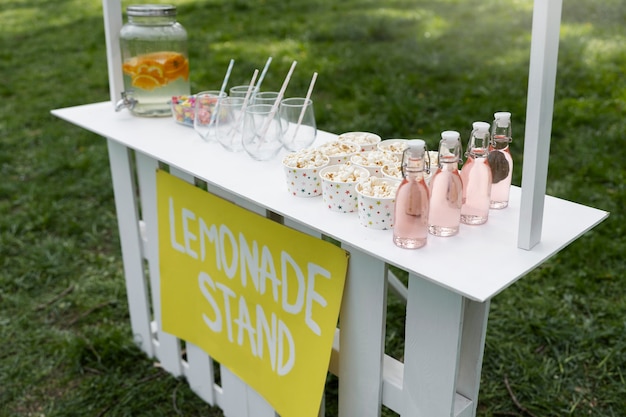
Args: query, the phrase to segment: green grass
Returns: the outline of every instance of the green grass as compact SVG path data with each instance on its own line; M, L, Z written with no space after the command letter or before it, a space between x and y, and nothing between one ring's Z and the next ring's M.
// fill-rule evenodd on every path
M220 416L197 398L183 381L169 376L134 347L131 338L106 146L104 140L49 115L51 109L108 100L108 84L100 0L7 0L0 11L0 229L0 416ZM218 88L230 58L237 60L231 79L233 85L247 82L254 68L260 68L270 54L275 59L263 86L277 90L293 59L299 63L286 94L303 95L314 70L320 73L314 94L319 128L333 132L368 130L386 137L422 137L433 148L442 129L459 130L465 139L474 120L490 120L494 110L510 110L514 117L515 184L520 185L526 105L532 0L390 0L333 0L195 1L178 1L179 19L189 31L192 90ZM613 212L609 219L491 301L478 416L626 416L626 309L624 208L626 201L623 134L626 130L626 35L623 29L626 13L625 0L581 0L564 2L548 187L549 194ZM401 355L403 306L391 297L387 345L392 354Z

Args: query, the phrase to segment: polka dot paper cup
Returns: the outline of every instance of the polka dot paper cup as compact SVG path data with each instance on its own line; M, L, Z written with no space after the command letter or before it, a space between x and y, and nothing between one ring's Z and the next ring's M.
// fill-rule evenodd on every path
M376 134L368 132L347 132L339 135L338 138L339 141L345 141L357 144L359 148L358 152L363 152L376 150L378 144L382 140L380 136Z
M343 213L356 212L358 208L357 201L356 185L361 181L366 180L369 176L368 171L363 168L354 166L349 164L328 166L322 169L320 173L322 181L322 193L324 203L330 210Z
M374 177L370 177L368 180L358 183L356 189L358 200L358 215L360 224L365 227L381 230L387 230L392 229L395 221L394 215L395 199L397 189L401 181L390 179Z
M282 161L285 174L288 192L294 196L299 197L313 197L322 195L322 185L320 173L321 169L329 165L329 161L328 157L316 151L306 150L300 152L289 154Z

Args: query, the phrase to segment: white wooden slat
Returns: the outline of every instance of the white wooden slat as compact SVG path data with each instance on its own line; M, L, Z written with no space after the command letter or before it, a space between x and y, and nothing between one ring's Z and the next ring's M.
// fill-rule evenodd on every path
M156 171L158 167L158 161L140 152L136 152L137 174L141 205L141 214L146 226L146 234L148 242L145 252L148 264L150 278L153 314L157 325L157 339L155 343L157 357L165 370L175 376L181 376L183 372L180 342L176 337L162 331L160 285L160 277L158 235L156 180Z
M383 362L385 333L387 282L385 278L386 265L383 261L374 258L350 246L343 246L350 254L348 271L339 320L340 324L339 391L339 417L358 417L380 416L381 409Z
M462 296L410 273L409 280L406 319L402 417L449 417L453 415L456 395L456 376L459 354L463 321L463 300Z
M473 402L473 409L471 415L475 415L478 402L478 398L483 358L487 325L490 303L489 301L482 303L467 299L465 299L462 338L456 391Z
M530 250L541 240L548 167L556 79L562 0L535 0L533 10L532 33L525 130L520 213L517 244L520 249Z
M151 357L155 355L150 324L151 320L147 282L144 272L142 255L143 245L139 229L139 219L136 195L136 190L129 151L125 146L109 139L107 143L114 192L126 287L133 338L138 347Z
M248 413L248 392L246 384L234 374L229 369L223 365L220 365L220 375L221 379L222 395L220 399L219 405L226 417L256 417Z
M109 83L110 97L113 107L117 101L121 99L121 93L124 89L123 85L122 64L121 50L119 42L120 36L120 31L123 24L122 19L121 0L102 0L107 58L107 63Z
M185 348L187 361L183 369L190 387L198 396L211 405L215 405L215 392L214 387L215 383L213 362L210 356L204 350L190 342L185 342ZM193 185L196 179L186 172L170 167L170 174L171 174Z

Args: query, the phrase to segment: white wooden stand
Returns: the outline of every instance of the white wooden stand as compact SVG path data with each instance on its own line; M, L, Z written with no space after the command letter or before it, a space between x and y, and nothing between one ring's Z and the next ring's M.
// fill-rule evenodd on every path
M218 143L204 143L192 129L176 124L171 118L145 119L135 117L126 111L115 113L113 105L122 89L116 29L121 25L119 0L104 0L112 101L56 110L52 114L107 139L119 227L133 336L138 345L147 355L157 358L168 372L175 376L184 375L195 392L208 403L220 407L227 417L270 417L276 415L267 402L227 369L220 365L220 384L215 380L214 371L215 362L203 351L160 330L159 258L156 213L156 169L161 163L170 166L170 172L192 183L198 181L206 183L208 191L255 212L283 221L285 225L317 237L328 236L338 241L351 255L339 323L329 370L339 377L339 413L341 417L375 417L381 414L381 403L405 417L470 417L476 414L482 360L490 299L603 220L609 213L540 194L541 216L526 216L521 210L521 188L512 187L510 205L506 210L492 211L487 225L473 227L463 225L459 235L451 238L430 237L427 246L417 251L399 249L392 244L391 231L371 230L359 225L356 213L344 214L328 211L319 198L295 198L287 193L279 155L273 161L255 162L244 153L228 153ZM402 363L384 352L388 264L408 272L405 349ZM534 177L527 191L535 200L542 181ZM533 226L532 237L522 236L526 243L521 245L518 230ZM319 131L318 142L330 140L335 135ZM560 0L548 0L548 9L560 6ZM538 229L542 240L534 243ZM319 415L324 415L323 403Z

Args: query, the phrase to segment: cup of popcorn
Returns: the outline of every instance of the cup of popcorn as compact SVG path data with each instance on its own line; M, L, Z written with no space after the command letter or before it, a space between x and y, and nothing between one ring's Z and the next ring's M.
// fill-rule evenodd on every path
M358 200L358 214L360 225L373 229L386 230L393 228L394 222L394 211L396 192L401 181L385 178L374 177L370 176L367 180L357 183L356 189Z
M307 148L299 151L288 154L283 158L282 162L286 178L287 188L290 194L297 197L312 197L322 195L322 187L320 174L320 170L329 164L329 157L316 149Z
M358 152L364 152L374 150L377 148L377 144L381 142L381 137L376 134L368 132L347 132L339 135L337 140L350 142L356 144L360 147Z
M330 158L330 165L335 165L344 163L349 161L351 156L358 152L359 146L353 143L345 141L333 140L335 141L330 141L318 146L319 147L315 148Z
M343 213L355 212L358 208L357 203L357 196L355 188L358 182L365 180L369 177L369 172L365 169L349 163L335 165L330 165L322 169L320 173L322 181L322 192L324 204L331 210Z
M377 144L377 149L383 151L391 153L395 155L401 162L404 150L408 148L408 139L387 139L382 141Z
M398 161L398 163L385 165L381 168L382 178L386 178L394 180L402 180L402 174L401 165Z
M384 165L395 164L400 162L395 155L382 151L374 150L372 151L367 151L358 153L352 156L350 160L353 164L366 168L370 173L371 176L383 177L382 176L381 170Z

